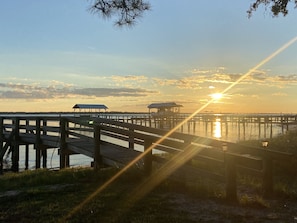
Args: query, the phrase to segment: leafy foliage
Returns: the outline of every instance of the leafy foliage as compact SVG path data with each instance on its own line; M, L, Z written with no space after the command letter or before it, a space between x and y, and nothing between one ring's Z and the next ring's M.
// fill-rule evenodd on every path
M250 18L254 10L255 12L259 6L264 4L265 8L270 7L270 9L273 14L273 16L278 16L279 14L283 14L284 16L288 14L288 3L294 2L296 8L297 6L297 0L257 0L249 7L251 8L247 11Z
M150 5L148 2L141 0L94 0L90 8L91 12L95 14L99 14L106 18L109 18L117 14L118 18L115 23L115 24L120 26L127 25L131 25L135 23L136 19L140 18L144 12L150 9Z

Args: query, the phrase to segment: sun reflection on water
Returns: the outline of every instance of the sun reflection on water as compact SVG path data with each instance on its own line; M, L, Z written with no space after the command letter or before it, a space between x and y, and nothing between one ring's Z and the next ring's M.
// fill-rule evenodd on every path
M221 120L220 118L216 118L216 120L214 124L214 128L213 135L214 137L220 139L222 137L221 126Z

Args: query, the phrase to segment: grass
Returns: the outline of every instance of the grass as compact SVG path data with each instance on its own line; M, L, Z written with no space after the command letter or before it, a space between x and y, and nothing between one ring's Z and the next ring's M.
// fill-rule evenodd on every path
M246 194L242 194L244 195L240 196L239 200L239 204L245 206L249 206L263 208L267 208L269 207L269 203L265 200L264 200L262 196L258 196L252 197Z
M1 199L2 209L1 207L0 221L13 222L17 222L17 219L22 219L22 222L40 222L41 220L44 222L56 222L60 218L76 204L78 204L94 190L97 185L107 180L107 177L111 175L112 171L102 171L100 175L89 169L67 169L69 170L55 171L42 170L32 171L28 171L17 174L15 173L10 173L0 177L1 192L3 193ZM16 191L18 196L5 196L5 191Z
M136 189L141 190L139 186L145 179L139 170L134 169L127 172L117 180L101 192L97 194L82 206L79 206L112 176L119 170L111 168L101 170L97 172L90 168L75 168L56 171L51 171L42 169L35 171L27 171L19 173L6 173L0 177L0 201L1 205L0 212L0 222L108 222L134 223L153 222L197 222L197 217L203 219L200 215L200 211L209 218L214 216L231 218L235 215L235 219L238 220L238 214L231 215L234 207L239 208L239 212L248 208L255 210L262 209L270 209L269 201L264 200L261 196L250 196L250 194L242 194L239 198L239 203L234 206L229 206L224 200L224 191L221 186L207 181L204 179L197 179L197 181L185 186L170 180L166 180L147 194L142 197L135 198ZM240 219L245 218L241 213ZM226 207L231 209L226 212ZM247 178L245 182L251 182ZM220 208L215 207L220 204ZM221 212L223 207L225 212ZM254 181L252 184L257 185ZM284 192L288 191L287 187Z
M34 171L28 171L20 173L8 173L0 177L0 201L1 205L0 216L0 222L103 222L149 222L153 221L162 222L169 218L174 222L178 222L182 219L187 219L182 213L171 214L171 208L169 204L166 204L166 196L162 193L158 193L154 196L148 196L143 198L135 203L131 203L130 200L133 191L143 179L141 174L135 171L128 172L113 184L102 192L96 195L87 203L67 218L66 217L99 187L111 177L117 170L111 168L95 172L91 169L87 168L71 169L57 171L40 170ZM170 187L164 185L158 189L163 190ZM157 215L158 212L165 213Z
M198 199L219 199L215 194L221 194L221 190L215 185L211 187L205 182L200 181L193 185L189 186L187 190L181 185L171 181L167 180L160 185L148 194L138 199L133 199L134 189L138 188L139 184L145 180L141 173L134 170L129 171L100 193L95 195L91 200L72 213L80 204L113 175L117 170L112 168L103 170L96 172L89 168L81 168L77 169L69 169L58 171L41 170L18 173L7 173L0 177L0 201L1 205L0 214L0 222L112 222L195 222L192 216L188 213L187 208L184 209L179 206L180 201L185 202L185 198Z

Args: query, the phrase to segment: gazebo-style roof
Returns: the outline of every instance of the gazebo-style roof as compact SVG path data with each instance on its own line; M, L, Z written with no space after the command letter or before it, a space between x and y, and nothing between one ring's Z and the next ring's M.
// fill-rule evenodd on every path
M164 103L153 103L149 105L148 106L149 109L153 109L154 108L158 109L163 108L170 108L179 107L183 107L182 105L178 104L177 104L174 102L168 102Z
M81 110L82 109L95 110L99 110L103 109L105 110L109 108L106 105L102 104L75 104L73 107L73 109L77 109Z

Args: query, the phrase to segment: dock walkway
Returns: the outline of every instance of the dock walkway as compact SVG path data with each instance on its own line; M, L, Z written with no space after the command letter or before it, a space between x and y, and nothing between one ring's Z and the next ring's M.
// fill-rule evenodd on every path
M195 179L199 176L226 183L226 197L231 200L237 199L237 183L236 176L237 171L263 179L263 191L267 194L271 194L273 190L273 162L284 163L291 162L295 157L291 154L272 151L266 148L250 147L234 143L187 134L123 122L115 120L95 117L62 117L10 116L0 117L0 127L3 131L0 137L0 162L2 163L5 154L11 154L12 170L19 171L19 161L20 145L24 145L26 149L26 165L28 165L29 155L28 151L30 145L34 147L36 162L36 168L46 168L47 148L59 148L60 168L70 167L70 156L74 154L82 154L94 159L93 164L94 168L98 169L106 165L121 168L128 165L142 169L146 175L159 174L162 168L163 173L160 177L164 178L178 174L181 180Z

